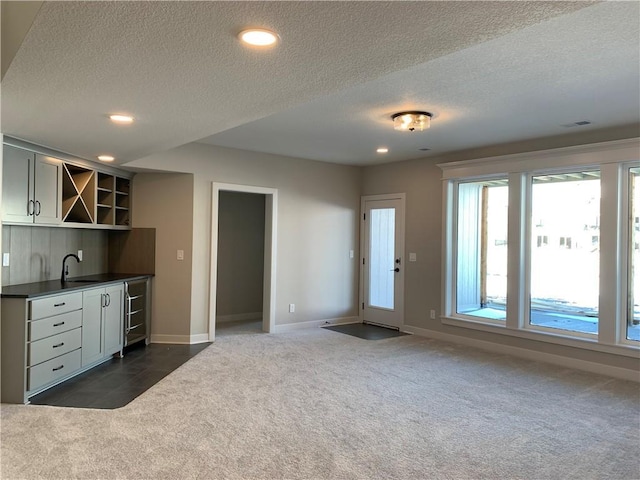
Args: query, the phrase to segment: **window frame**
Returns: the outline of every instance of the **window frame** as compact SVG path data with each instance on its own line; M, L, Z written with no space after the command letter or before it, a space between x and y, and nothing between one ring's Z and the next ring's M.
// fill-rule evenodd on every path
M626 339L629 261L625 251L628 244L625 236L629 231L624 202L629 199L628 186L623 185L628 178L623 175L630 168L640 166L640 138L623 140L481 159L438 164L443 173L442 309L442 324L619 355L638 357L640 342ZM600 289L598 335L530 325L528 316L529 268L531 248L531 176L565 172L599 170L601 174L600 233ZM457 184L466 182L479 181L507 177L509 188L507 319L496 324L485 319L456 313L456 258Z
M526 259L525 271L524 294L526 300L523 306L522 328L534 332L542 332L548 334L559 334L564 337L590 340L599 338L599 331L594 334L585 332L575 331L537 325L531 323L531 292L532 258L533 241L532 234L534 226L534 221L532 213L533 207L533 179L538 176L570 174L579 171L598 171L602 175L600 166L587 166L579 165L577 166L559 169L542 169L529 172L525 176L527 184L525 188L526 194L523 200L525 203L525 217L523 220L526 226L526 232L523 240L524 255ZM601 314L599 304L598 313L598 326L599 328ZM602 191L602 179L600 176L600 188ZM602 215L602 200L599 210ZM567 246L565 240L564 248L571 249ZM559 237L565 239L570 237ZM603 260L600 255L600 262Z
M506 325L506 320L496 320L457 312L458 305L457 290L458 266L458 249L455 248L451 259L452 277L454 283L452 284L450 302L450 311L455 313L455 317L471 322L477 321L483 324L489 324L503 329ZM507 187L509 187L509 180L508 175L492 175L490 176L474 177L466 178L460 181L456 181L452 192L451 193L455 199L453 216L451 226L453 238L458 238L458 219L459 211L458 204L460 184L476 183L507 180ZM507 247L509 242L507 238Z

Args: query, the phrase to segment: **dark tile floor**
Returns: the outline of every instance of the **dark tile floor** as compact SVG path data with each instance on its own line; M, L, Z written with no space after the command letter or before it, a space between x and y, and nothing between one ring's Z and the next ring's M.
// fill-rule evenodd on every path
M377 340L407 335L407 334L394 329L360 323L354 324L340 325L323 327L323 328L337 332L346 334L368 340Z
M153 344L145 346L143 341L125 349L124 358L114 358L84 373L31 398L31 404L84 408L109 409L119 408L127 404L205 348L211 344L181 345Z

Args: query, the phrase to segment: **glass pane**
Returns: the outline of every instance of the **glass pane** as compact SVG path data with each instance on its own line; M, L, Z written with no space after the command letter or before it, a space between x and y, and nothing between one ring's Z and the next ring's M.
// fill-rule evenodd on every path
M507 178L488 181L463 183L458 186L457 251L457 281L456 286L457 312L487 319L504 321L506 317L507 245L508 209L508 189Z
M640 341L640 281L640 277L635 275L640 267L640 189L638 184L640 173L640 168L631 168L629 178L630 204L629 227L630 236L629 249L629 258L630 262L629 275L629 305L627 335L627 339L631 340Z
M370 256L369 279L369 302L370 306L390 309L394 309L394 299L395 263L395 208L383 208L381 209L371 209L370 214Z
M593 334L598 334L600 215L600 171L565 173L533 176L532 189L530 300L530 323L534 325Z

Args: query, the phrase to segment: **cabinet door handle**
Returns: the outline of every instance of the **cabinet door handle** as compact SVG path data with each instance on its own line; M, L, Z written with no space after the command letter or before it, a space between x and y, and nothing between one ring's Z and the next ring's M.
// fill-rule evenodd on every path
M28 216L30 216L34 215L35 209L35 203L33 200L29 200L27 206L27 212Z
M53 371L57 371L65 367L63 366L65 365L61 365L58 367L56 367L51 370Z
M66 302L61 302L63 303L54 304L54 307L58 307L66 305Z
M107 292L106 297L107 302L105 306L107 306L107 308L110 304L110 293L109 295Z
M64 321L59 323L53 324L53 327L56 327L61 326L65 324L65 322Z
M62 342L60 343L55 345L54 344L52 348L56 348L60 347L64 345L64 342Z
M39 216L41 212L41 203L39 201L35 201L36 207L37 205L37 210L35 214L37 216Z

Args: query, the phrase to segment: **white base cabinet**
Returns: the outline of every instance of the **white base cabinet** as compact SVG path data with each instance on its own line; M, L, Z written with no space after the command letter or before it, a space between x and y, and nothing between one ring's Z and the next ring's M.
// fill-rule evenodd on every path
M124 283L118 283L65 293L34 298L3 298L1 310L1 401L8 403L28 403L29 397L108 360L112 354L121 352L123 345Z

